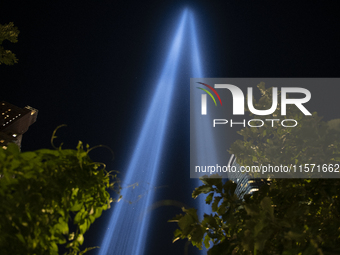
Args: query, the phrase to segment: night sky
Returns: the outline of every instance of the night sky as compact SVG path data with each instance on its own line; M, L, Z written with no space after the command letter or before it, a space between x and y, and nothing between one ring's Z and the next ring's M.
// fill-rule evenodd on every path
M123 173L134 148L134 144L153 90L182 11L186 7L194 12L203 62L203 70L207 77L339 77L340 64L339 9L335 1L320 1L316 4L309 1L142 1L130 2L105 0L61 1L2 1L0 3L0 24L14 22L20 31L18 44L4 43L4 47L13 50L20 62L12 66L0 65L0 99L21 107L29 105L39 110L37 121L23 137L22 151L51 148L50 139L53 131L58 125L68 124L58 132L57 145L64 141L64 148L74 148L79 140L94 146L100 144L109 146L114 152L116 158L112 162L110 151L102 149L93 152L94 159L107 163L109 169L114 169ZM189 165L189 94L177 92L182 95L174 98L175 103L167 135L168 142L162 165L162 178L158 179L157 200L172 199L193 206L188 168L187 174L179 173L177 169L186 169ZM184 242L171 243L172 235L177 224L165 222L182 211L175 207L163 207L153 210L153 224L149 231L148 249L145 254L183 254ZM315 100L326 120L339 117L337 100L327 100L328 96L340 94L340 88L335 91L324 91ZM101 241L110 212L106 212L95 223L85 236L85 246L100 246ZM182 86L189 86L189 76ZM322 111L325 105L333 112ZM190 249L189 254L194 254L195 249Z

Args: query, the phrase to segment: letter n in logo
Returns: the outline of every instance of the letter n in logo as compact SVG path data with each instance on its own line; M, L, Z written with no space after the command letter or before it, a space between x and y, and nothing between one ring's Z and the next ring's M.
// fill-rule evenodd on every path
M202 94L201 97L201 115L206 115L207 113L207 96L206 94ZM199 82L196 82L203 85L209 88L218 98L221 105L222 107L222 102L219 95L214 88L207 84ZM202 90L206 92L213 100L215 104L216 107L217 105L216 101L214 97L208 90L203 88L197 87L197 88Z

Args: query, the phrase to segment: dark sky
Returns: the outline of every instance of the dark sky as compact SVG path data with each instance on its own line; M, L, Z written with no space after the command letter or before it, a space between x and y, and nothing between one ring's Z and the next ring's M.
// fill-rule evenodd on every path
M58 142L64 142L66 148L74 148L79 140L91 145L104 144L110 146L115 154L115 160L111 163L109 151L101 150L93 155L108 164L109 168L124 171L124 167L133 150L133 143L138 133L147 99L160 72L176 24L184 7L189 7L195 14L204 63L204 71L207 77L338 77L340 68L339 9L335 1L320 1L313 3L306 1L124 1L99 0L66 1L0 1L0 24L14 22L20 31L18 44L3 43L16 54L20 62L13 66L0 65L0 99L22 107L29 105L39 110L38 120L23 137L22 150L33 150L45 147L50 148L50 138L53 130L60 124L68 124L67 128L60 129ZM174 225L164 222L181 211L177 208L162 208L155 211L155 226L151 227L149 250L146 254L181 254L184 243L170 244ZM178 115L177 121L168 129L172 142L168 145L169 153L166 157L171 169L187 167L189 161L188 108ZM170 174L159 183L166 186L158 195L160 199L174 199L192 205L190 190L186 183L190 176L175 177ZM108 214L104 214L85 236L86 245L99 245L98 232L108 219ZM326 118L338 117L338 102L327 102L335 111ZM317 98L327 98L329 90ZM327 101L318 100L321 106ZM337 89L331 94L339 94Z

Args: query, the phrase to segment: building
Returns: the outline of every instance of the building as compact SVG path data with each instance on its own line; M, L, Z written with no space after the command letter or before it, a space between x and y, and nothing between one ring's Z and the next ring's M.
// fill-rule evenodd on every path
M6 102L2 101L0 104L0 146L6 149L6 145L11 142L15 143L20 147L21 145L22 135L28 130L29 126L33 124L36 120L38 112L39 111L29 106L24 107L26 108L21 108Z
M233 172L229 179L235 182L237 185L235 192L239 197L243 197L243 195L248 194L250 194L258 190L260 186L264 183L264 180L251 178L251 176L250 175L246 173L242 173L240 169L240 165L236 163L236 157L232 154L229 160L228 164L228 168L235 167L237 172Z

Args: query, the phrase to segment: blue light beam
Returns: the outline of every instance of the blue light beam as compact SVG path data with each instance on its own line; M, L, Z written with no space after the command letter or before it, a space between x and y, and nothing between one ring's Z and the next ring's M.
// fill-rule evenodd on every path
M151 189L155 187L162 150L164 146L164 138L169 115L172 96L176 79L185 26L188 14L187 9L182 14L177 31L161 74L157 84L139 136L122 185L123 187L134 183L149 183L149 190L144 195L131 188L123 189L122 193L124 200L133 201L138 201L130 204L123 201L116 204L114 206L111 218L99 251L99 255L122 254L129 254L138 255L144 253L147 234L150 218L149 214L143 214L152 203L154 195Z
M200 114L201 103L200 101L202 92L199 90L195 89L191 92L193 92L192 103L197 111L195 111L194 119L196 131L196 136L192 138L193 134L190 134L190 139L194 139L196 142L194 151L197 153L196 158L201 160L203 163L197 165L212 165L205 162L212 162L216 164L217 160L216 156L216 152L212 128L209 126L207 121L202 122L198 121L203 117ZM199 49L198 38L196 30L195 22L193 13L191 13L190 18L190 26L191 48L192 70L192 74L194 78L203 78L202 64L201 57ZM198 216L202 219L204 213L209 214L212 212L210 205L207 205L205 201L206 195L200 195L197 199L196 203L198 207ZM203 184L199 179L195 179L193 183L195 188ZM207 254L207 250L204 246L200 253L203 254Z

